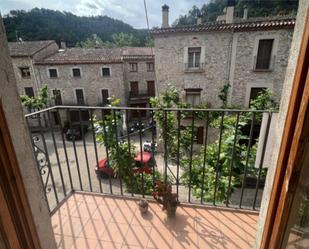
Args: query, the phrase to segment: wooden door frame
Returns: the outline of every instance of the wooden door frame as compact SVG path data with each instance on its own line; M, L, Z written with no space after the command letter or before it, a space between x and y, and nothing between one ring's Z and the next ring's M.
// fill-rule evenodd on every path
M6 248L27 249L41 249L38 236L25 189L19 167L14 148L2 106L1 99L0 100L0 204L0 232L3 238Z
M279 152L271 195L268 209L260 248L265 249L273 248L276 249L280 248L282 243L292 205L293 200L300 176L300 173L303 163L305 144L305 140L309 133L309 83L309 76L308 72L309 66L309 11L308 9L305 20L305 25L293 83L289 105Z

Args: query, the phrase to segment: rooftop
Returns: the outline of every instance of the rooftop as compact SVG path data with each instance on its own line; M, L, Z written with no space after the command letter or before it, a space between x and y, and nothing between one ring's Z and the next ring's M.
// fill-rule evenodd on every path
M156 28L150 31L153 36L154 35L166 34L179 33L202 32L223 31L230 31L241 32L248 31L265 30L269 30L287 28L294 28L295 22L297 18L289 16L287 17L280 17L262 18L250 20L238 20L233 23L226 23L223 21L213 22L209 22L201 24L190 25L173 27L165 28Z
M137 199L130 199L122 197L111 197L103 195L73 193L51 217L54 232L57 244L57 248L67 249L68 248L75 249L80 248L84 249L119 248L225 248L242 248L240 249L252 248L254 242L257 224L258 214L251 212L237 211L218 208L211 208L186 205L178 206L176 218L167 219L165 212L161 211L161 206L154 202L149 203L148 213L142 215L138 208Z
M55 42L56 41L51 40L47 40L45 41L30 41L14 42L10 42L8 43L11 57L12 56L15 57L21 56L20 57L28 56L32 56L49 45Z
M63 50L60 50L56 53L41 60L36 62L36 64L75 64L103 63L122 63L123 59L153 59L153 53L151 48L147 47L127 47L123 48L67 48Z

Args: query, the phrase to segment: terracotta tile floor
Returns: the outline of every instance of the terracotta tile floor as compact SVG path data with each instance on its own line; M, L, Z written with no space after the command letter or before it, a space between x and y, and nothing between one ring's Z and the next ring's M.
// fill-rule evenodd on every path
M216 249L221 248L231 249L232 248L242 248L240 249L252 248L255 237L258 215L253 213L230 211L217 208L196 207L180 206L177 210L176 218L171 219L167 219L165 214L157 203L150 203L148 215L141 215L137 207L137 201L123 198L116 198L90 194L88 195L75 193L52 215L52 223L58 248L69 249L74 249L78 248L85 249L132 248L206 248Z

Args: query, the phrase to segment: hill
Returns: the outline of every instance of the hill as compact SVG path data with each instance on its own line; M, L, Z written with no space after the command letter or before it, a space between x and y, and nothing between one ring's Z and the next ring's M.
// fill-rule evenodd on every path
M143 46L147 35L147 31L134 29L133 27L119 20L114 19L107 16L101 16L83 17L77 16L69 12L65 12L35 8L29 11L17 10L13 10L3 18L4 23L6 30L8 41L16 41L16 37L20 37L24 40L55 40L59 43L62 39L67 42L68 46L74 46L79 42L83 41L95 34L104 41L112 41L112 35L119 33L132 34L137 38L137 42L136 46Z
M236 17L243 17L243 9L246 4L249 10L248 17L256 17L275 16L279 14L296 14L298 6L298 0L236 0L235 13ZM227 0L210 0L209 3L205 4L200 8L193 6L191 10L190 9L186 15L180 15L178 19L174 22L174 26L180 25L184 25L195 24L197 19L197 15L202 15L204 22L212 21L216 21L217 16L223 14L223 10L227 5Z

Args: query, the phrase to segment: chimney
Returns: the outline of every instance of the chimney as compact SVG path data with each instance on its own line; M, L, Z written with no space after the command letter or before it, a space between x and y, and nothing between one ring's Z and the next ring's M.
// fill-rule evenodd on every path
M162 28L168 28L169 26L169 6L165 4L165 5L162 6Z
M235 0L228 0L226 12L226 23L233 23L234 14Z
M66 49L66 42L65 41L61 41L60 44L60 48L64 50Z
M248 8L245 4L244 8L243 19L243 20L247 20L248 18Z
M202 23L202 15L198 15L197 18L197 25L201 25Z

